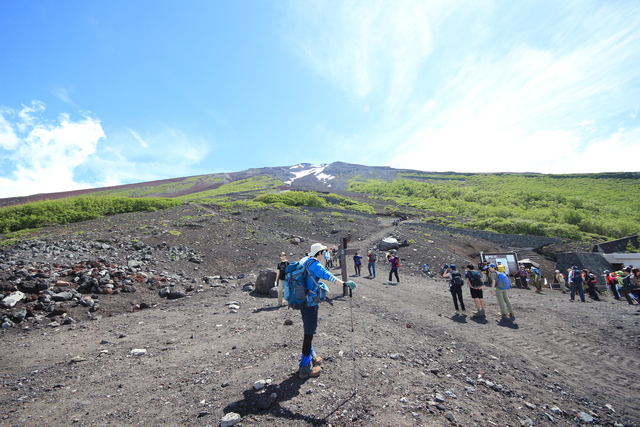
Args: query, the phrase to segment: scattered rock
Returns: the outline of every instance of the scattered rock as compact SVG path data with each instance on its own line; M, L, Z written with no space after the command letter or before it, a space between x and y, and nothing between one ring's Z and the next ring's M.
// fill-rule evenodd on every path
M25 297L25 293L18 291L14 291L16 292L13 292L2 300L1 303L4 307L10 308L14 306Z
M241 417L239 414L232 412L228 412L230 413L225 414L220 421L220 427L230 427L236 424L241 421Z
M452 412L448 412L446 413L445 414L445 418L446 418L453 423L457 423L457 421L453 413Z
M269 295L270 288L274 287L274 283L276 282L276 271L272 269L261 270L255 282L255 289L257 293L264 295Z
M588 423L592 423L594 420L593 416L592 416L589 414L581 411L581 412L578 413L578 418L583 422Z

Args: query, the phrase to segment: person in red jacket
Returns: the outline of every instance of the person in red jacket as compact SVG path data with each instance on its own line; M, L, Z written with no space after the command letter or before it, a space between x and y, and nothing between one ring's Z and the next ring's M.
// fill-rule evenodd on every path
M618 285L618 279L616 273L605 269L604 273L606 282L609 287L611 291L611 293L614 297L615 300L620 300L621 298L617 285Z
M598 301L600 300L599 295L596 289L597 281L598 283L597 277L586 269L583 269L583 274L584 280L588 287L588 292L590 297L594 300Z

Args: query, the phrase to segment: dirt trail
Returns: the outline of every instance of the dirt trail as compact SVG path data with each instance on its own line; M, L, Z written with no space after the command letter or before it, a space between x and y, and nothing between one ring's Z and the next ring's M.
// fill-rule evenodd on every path
M0 352L3 368L0 392L0 424L10 426L120 426L139 425L168 426L216 426L225 413L236 412L242 416L241 426L521 426L573 426L580 425L639 426L640 412L635 402L640 394L640 315L638 308L619 301L569 303L567 294L547 289L541 294L516 288L509 292L516 316L515 320L501 320L496 299L486 290L487 318L454 316L451 297L445 279L430 279L420 273L416 263L408 262L400 267L400 285L386 285L389 266L380 259L377 279L355 278L358 286L351 301L335 285L319 309L320 320L314 346L324 359L321 377L302 381L296 376L303 331L298 311L275 307L277 300L242 291L244 284L255 279L254 273L223 286L208 287L177 300L158 299L157 290L142 285L130 298L151 303L150 309L105 315L102 319L54 328L43 323L27 332L18 329L4 332ZM282 247L282 238L267 228L277 226L280 216L266 220L257 244L231 245L225 255L214 237L206 238L207 228L180 228L188 242L202 241L201 252L231 259L266 252L264 265L272 265L274 249ZM404 239L409 223L396 228L372 226L348 247L365 251L383 238L399 231ZM358 393L354 394L350 301L355 321L356 375ZM255 224L224 220L224 212L208 220L260 230ZM209 266L181 264L186 273L214 268L215 257L208 257ZM400 258L421 258L414 251L420 244L399 249ZM334 224L315 235L328 244ZM172 262L158 257L161 267L178 271ZM466 289L463 295L469 314L474 306ZM257 391L252 385L264 379L267 386ZM316 227L319 219L305 219L307 227ZM143 356L131 356L132 349L146 349ZM241 308L235 313L226 304L235 301ZM445 247L448 235L431 247ZM451 237L451 242L463 246L469 242ZM155 214L140 215L142 225ZM177 219L193 212L175 211ZM243 236L243 228L227 234ZM314 237L315 228L303 234ZM307 244L294 249L307 250ZM162 233L161 239L174 238Z

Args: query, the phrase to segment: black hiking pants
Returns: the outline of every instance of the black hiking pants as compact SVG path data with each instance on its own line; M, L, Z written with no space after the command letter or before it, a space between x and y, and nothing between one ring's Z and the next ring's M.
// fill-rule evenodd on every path
M459 309L458 301L459 299L461 310L465 312L465 306L463 300L462 287L460 286L451 286L450 289L451 294L453 299L455 310L458 311Z

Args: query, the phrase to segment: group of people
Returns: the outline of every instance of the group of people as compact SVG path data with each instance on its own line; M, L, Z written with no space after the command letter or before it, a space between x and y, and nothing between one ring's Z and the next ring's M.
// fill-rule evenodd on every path
M476 309L474 315L485 316L485 302L483 296L483 286L489 283L491 295L496 295L500 308L502 318L515 318L513 307L509 299L508 292L511 286L505 266L499 263L481 263L477 272L472 264L467 265L464 274L458 271L456 265L442 265L441 272L442 277L449 279L449 287L452 297L456 315L466 316L466 309L463 298L463 287L468 286ZM344 282L330 273L326 254L333 251L320 243L313 243L309 253L299 261L306 267L308 273L305 277L305 289L309 292L320 293L320 289L328 290L326 284L318 282L321 280L355 289L356 285L353 281ZM301 309L303 328L303 342L298 374L300 378L317 377L320 373L322 360L315 352L312 342L317 329L318 313L317 301ZM573 266L566 276L558 270L555 271L555 278L564 293L570 292L570 301L574 301L576 292L585 303L585 287L592 298L599 299L595 286L598 278L588 270ZM630 266L616 272L605 271L606 280L616 300L624 296L629 304L638 304L637 300L640 295L640 269ZM522 264L514 275L518 286L528 288L527 281L521 279L529 276L537 292L542 287L536 279L542 277L538 269L534 267L526 268ZM289 264L286 253L282 252L277 267L278 303L281 307L283 301L283 292L286 269ZM390 263L389 283L394 276L399 284L398 269L400 265L400 258L394 253L386 253L386 260ZM369 277L375 277L377 257L376 251L372 249L367 252ZM362 257L356 252L353 258L356 275L360 275ZM325 266L320 262L324 260Z
M398 269L400 265L400 258L394 253L386 253L386 261L390 264L389 279L390 284L394 275L396 279L396 283L400 283L399 278ZM378 256L375 249L371 248L367 253L367 264L369 276L366 276L371 279L376 277L376 264L378 261ZM361 276L361 271L363 256L362 258L357 251L353 256L355 276Z
M443 268L442 277L449 279L449 287L454 303L455 315L467 316L462 290L466 283L469 288L471 297L475 303L476 310L473 314L477 316L486 316L485 302L483 296L483 287L485 283L482 273L476 271L473 265L468 264L463 276L457 269L457 265L451 264ZM487 264L485 274L491 286L491 293L496 296L500 307L501 316L504 318L511 318L515 317L513 307L509 299L507 290L510 288L510 283L506 274L498 270L498 265L494 264Z
M325 262L325 268L333 268L335 263L340 264L340 258L337 247L333 247L331 248L326 250L323 254L323 258Z
M621 270L613 272L608 270L604 272L607 284L611 290L612 294L616 300L620 300L622 294L630 305L640 304L640 269L629 266Z
M581 269L577 266L568 269L566 275L559 270L555 270L555 280L559 285L563 293L570 293L570 301L575 301L575 294L577 293L581 301L585 303L585 289L592 300L600 300L600 295L597 290L598 279L596 275L587 269ZM629 304L634 305L639 303L638 299L640 296L640 269L629 266L617 271L604 270L603 274L605 278L606 284L615 300L621 300L623 295Z

